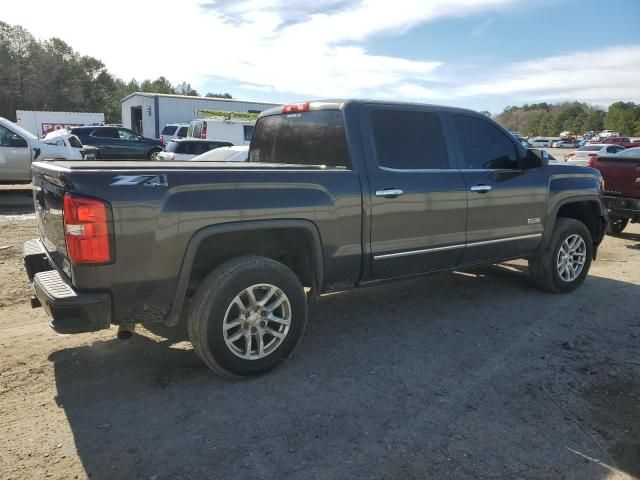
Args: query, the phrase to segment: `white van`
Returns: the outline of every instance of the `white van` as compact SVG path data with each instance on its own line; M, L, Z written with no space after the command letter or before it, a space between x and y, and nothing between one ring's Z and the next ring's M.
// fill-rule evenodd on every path
M223 117L211 117L203 119L197 119L190 122L187 137L200 138L204 139L226 141L230 142L234 145L249 145L255 124L255 120L227 119Z
M83 160L83 147L78 137L72 135L66 130L51 132L42 140L18 125L6 119L0 117L0 182L31 182L31 163L35 160Z

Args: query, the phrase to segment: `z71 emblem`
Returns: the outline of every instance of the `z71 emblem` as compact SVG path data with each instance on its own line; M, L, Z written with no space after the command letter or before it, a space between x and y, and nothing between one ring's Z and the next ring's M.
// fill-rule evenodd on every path
M541 223L541 219L540 217L536 217L534 218L528 218L528 224L539 224Z
M120 175L113 178L114 181L109 186L132 186L141 185L147 187L168 187L168 180L166 175Z

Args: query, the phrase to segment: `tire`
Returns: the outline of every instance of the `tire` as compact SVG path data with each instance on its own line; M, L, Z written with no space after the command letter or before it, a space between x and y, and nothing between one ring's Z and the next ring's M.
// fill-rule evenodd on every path
M614 216L610 216L607 224L606 231L607 234L614 236L620 235L624 230L627 226L629 222L629 219Z
M582 222L569 218L557 218L551 239L544 249L538 251L535 257L529 259L529 268L531 280L536 287L544 291L556 293L565 293L573 291L583 283L588 273L593 258L593 241L589 230ZM575 250L575 255L569 255L570 251L565 254L565 250L560 250L571 245L571 240L577 237L581 238L581 248ZM578 268L580 259L583 255L584 263ZM562 268L567 264L572 264L566 269ZM565 245L565 241L569 241L569 245Z
M227 377L234 378L264 373L274 368L291 354L303 336L307 319L307 305L305 292L297 276L285 265L267 258L255 256L244 256L225 262L213 271L200 283L192 300L188 316L188 327L189 337L197 355L214 372ZM268 309L279 302L278 306L268 313ZM254 294L253 302L248 294L250 290ZM262 338L262 352L258 349Z
M156 161L157 159L158 154L163 150L160 149L153 149L148 153L147 157L149 160Z

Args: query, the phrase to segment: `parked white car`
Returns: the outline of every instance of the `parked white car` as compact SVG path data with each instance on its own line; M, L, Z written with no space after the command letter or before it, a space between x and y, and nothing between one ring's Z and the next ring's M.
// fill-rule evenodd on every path
M231 146L229 147L223 147L215 149L195 157L190 160L194 162L198 161L213 162L247 162L248 158L249 146Z
M538 138L536 139L530 139L529 142L530 143L532 148L544 148L551 147L552 143L552 141L548 139L544 138Z
M623 147L618 145L608 144L588 144L568 154L565 158L566 162L573 165L588 166L590 159L593 160L599 155L614 154L626 149Z
M172 123L165 125L162 131L160 136L160 140L163 144L167 145L171 140L188 137L187 135L189 124Z
M189 160L208 151L222 147L228 147L234 144L224 141L198 139L194 138L184 138L170 141L163 151L158 153L157 160L162 161L182 161Z
M0 116L0 182L31 182L31 163L35 160L83 160L83 147L79 139L67 131L55 131L47 135L44 139L40 140L34 135L18 125Z

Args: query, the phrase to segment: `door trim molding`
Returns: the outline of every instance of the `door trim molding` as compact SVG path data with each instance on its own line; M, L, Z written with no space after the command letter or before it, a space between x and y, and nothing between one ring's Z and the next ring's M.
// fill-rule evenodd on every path
M482 241L464 244L460 244L426 249L412 250L380 255L374 255L374 260L380 260L415 255L445 251L467 247L471 247L487 245L506 242L537 238L542 237L542 233L525 235Z

